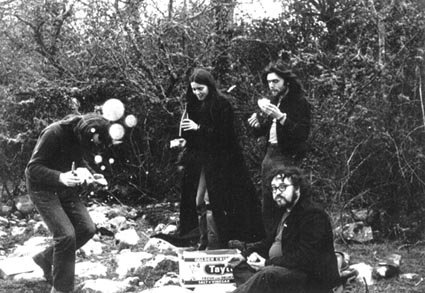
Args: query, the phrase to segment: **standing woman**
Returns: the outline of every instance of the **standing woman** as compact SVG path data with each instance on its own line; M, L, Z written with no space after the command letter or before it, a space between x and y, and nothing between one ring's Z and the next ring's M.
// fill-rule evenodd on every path
M200 249L211 249L226 248L229 240L237 240L249 242L259 240L263 235L263 228L261 219L260 204L255 192L255 188L249 176L243 157L241 149L236 138L233 122L233 110L231 104L218 90L214 79L211 73L198 67L190 77L186 96L187 102L187 117L181 121L182 136L185 140L187 153L184 179L183 180L181 211L181 231L189 231L197 212L200 232Z

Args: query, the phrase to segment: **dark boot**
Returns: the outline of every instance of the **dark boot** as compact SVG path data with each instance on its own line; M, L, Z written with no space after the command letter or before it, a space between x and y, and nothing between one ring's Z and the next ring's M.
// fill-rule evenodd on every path
M38 255L33 256L33 259L36 264L41 267L42 271L43 269L44 276L46 280L49 284L52 284L53 283L52 270L52 264L47 261L41 254L36 254Z
M208 243L207 248L208 250L212 250L224 248L221 242L220 243L219 232L216 223L214 219L213 213L211 210L207 210L206 212L206 216Z
M206 204L202 204L198 206L197 207L198 221L200 237L199 241L198 250L204 250L207 248L208 242L208 235L206 209Z

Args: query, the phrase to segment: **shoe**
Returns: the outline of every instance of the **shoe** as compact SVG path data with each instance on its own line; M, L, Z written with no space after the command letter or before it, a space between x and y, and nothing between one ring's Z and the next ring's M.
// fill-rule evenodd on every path
M52 285L53 284L52 269L52 265L45 260L41 255L37 254L38 255L33 256L33 261L43 270L44 276L44 277L48 283Z

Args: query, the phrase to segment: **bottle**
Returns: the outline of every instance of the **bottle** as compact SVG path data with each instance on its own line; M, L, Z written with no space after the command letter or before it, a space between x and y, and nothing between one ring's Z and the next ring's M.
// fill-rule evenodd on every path
M187 107L185 103L184 106L184 107L180 122L179 127L179 131L178 138L182 138L182 132L181 125L183 121L183 120L188 119L189 119L189 114L188 116Z

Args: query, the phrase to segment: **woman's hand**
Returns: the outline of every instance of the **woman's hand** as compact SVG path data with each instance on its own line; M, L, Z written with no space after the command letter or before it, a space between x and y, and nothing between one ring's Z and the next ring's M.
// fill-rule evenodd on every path
M178 139L174 139L170 141L170 148L184 148L186 145L187 141L183 138L176 138Z
M265 267L265 258L264 258L257 253L255 252L253 252L253 253L249 255L247 259L247 263L256 270L259 270Z
M259 128L260 126L259 119L258 121L257 113L253 113L249 119L248 117L248 122L251 127L255 128Z
M198 130L200 126L193 121L194 120L188 119L183 119L181 123L181 127L183 131L188 131L193 130L191 131L196 131Z

